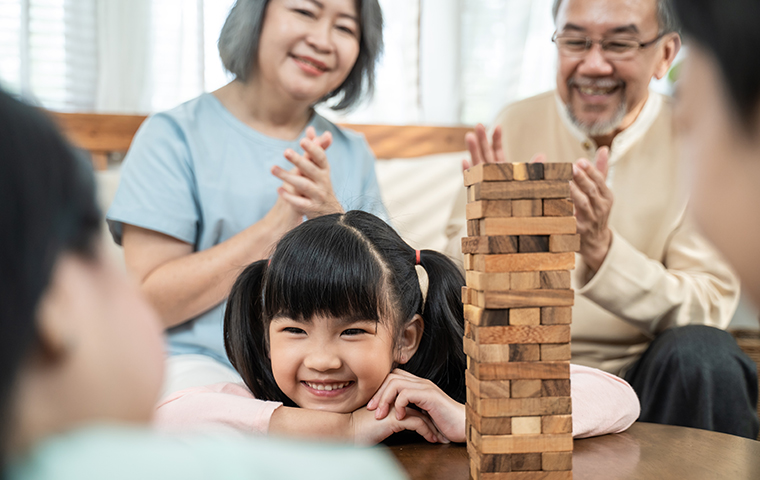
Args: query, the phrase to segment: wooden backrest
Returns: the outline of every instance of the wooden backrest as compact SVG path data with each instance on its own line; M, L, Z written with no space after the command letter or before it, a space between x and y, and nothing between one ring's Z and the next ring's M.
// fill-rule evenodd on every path
M467 150L463 136L472 128L463 127L410 126L342 124L342 126L364 134L377 159L408 158ZM91 152L95 168L104 170L107 166L107 157L109 153L127 151L136 132L146 117L142 115L124 115L50 112L54 119L73 144Z

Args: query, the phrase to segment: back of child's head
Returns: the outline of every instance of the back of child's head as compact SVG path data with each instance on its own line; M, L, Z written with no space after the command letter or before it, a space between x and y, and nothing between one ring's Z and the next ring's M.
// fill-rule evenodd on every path
M456 401L464 402L465 394L464 376L465 364L462 342L464 321L460 296L464 279L458 268L446 256L431 250L421 250L419 259L428 276L427 294L424 299L415 266L417 254L389 225L373 215L360 211L351 211L344 214L327 215L307 221L286 234L277 245L271 259L254 262L240 275L230 293L224 319L225 345L228 357L254 395L260 399L281 401L288 405L294 405L277 386L272 371L268 348L269 325L273 318L282 317L305 320L318 316L394 322L389 326L397 339L403 328L417 313L423 317L424 331L417 351L407 363L399 367L419 377L431 380Z

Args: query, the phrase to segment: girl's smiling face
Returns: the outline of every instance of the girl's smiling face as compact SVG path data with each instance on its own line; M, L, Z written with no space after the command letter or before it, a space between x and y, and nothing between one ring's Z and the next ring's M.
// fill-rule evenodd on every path
M361 34L355 0L271 0L266 9L259 45L256 80L272 86L294 100L314 103L341 85L347 77L358 58Z
M389 327L390 321L359 320L317 316L306 321L299 321L285 317L279 317L272 320L269 327L271 368L276 382L282 392L300 407L339 413L350 413L365 405L380 386L395 364L393 334Z

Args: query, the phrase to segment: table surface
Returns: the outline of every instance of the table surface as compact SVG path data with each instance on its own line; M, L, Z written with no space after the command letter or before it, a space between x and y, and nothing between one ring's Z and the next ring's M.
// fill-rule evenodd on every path
M624 433L586 439L575 440L573 458L573 480L592 479L616 480L621 479L687 479L691 480L712 479L728 479L735 480L760 478L760 442L724 434L688 428L637 422ZM438 480L469 480L469 463L465 444L444 445L422 443L399 444L389 447L413 480L433 479Z

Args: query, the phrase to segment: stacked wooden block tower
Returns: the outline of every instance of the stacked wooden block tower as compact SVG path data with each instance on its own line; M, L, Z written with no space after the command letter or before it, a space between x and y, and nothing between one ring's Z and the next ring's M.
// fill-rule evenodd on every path
M570 283L570 271L575 267L575 253L580 247L569 189L572 172L572 164L480 164L464 173L468 192L468 236L462 240L467 284L462 293L466 319L464 345L468 357L467 380L467 438L471 479L546 480L572 478L572 427L569 368L571 308L575 299Z

